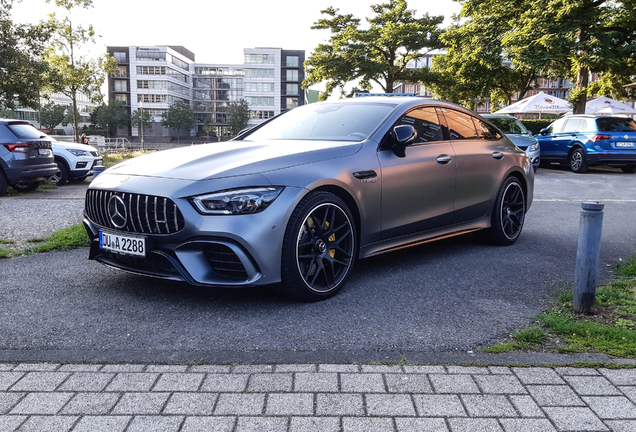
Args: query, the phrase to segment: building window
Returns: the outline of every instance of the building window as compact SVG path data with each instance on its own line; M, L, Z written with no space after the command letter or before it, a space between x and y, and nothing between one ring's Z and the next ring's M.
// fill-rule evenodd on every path
M118 101L122 102L124 104L128 104L128 95L126 94L115 94L115 100Z
M286 66L289 67L298 67L299 59L299 57L297 56L287 56L286 61Z
M260 92L274 92L274 83L257 83L247 82L249 83L245 83L245 91Z
M288 109L292 109L298 107L298 100L297 98L293 98L289 97L287 98L286 99L286 108Z
M272 106L274 106L274 98L272 97L256 97L246 96L245 99L248 103L250 105Z
M298 85L296 84L286 84L286 94L289 95L298 95Z
M245 54L245 63L250 64L275 64L275 59L273 54Z
M298 70L287 70L286 73L286 81L298 81Z
M137 74L144 75L165 75L166 73L166 67L164 66L137 66Z
M245 69L245 75L246 77L255 78L273 78L275 77L274 73L274 69L262 69L258 68L260 69Z
M137 97L137 102L152 103L166 103L167 101L167 95L155 94L138 94Z
M254 111L250 111L250 119L268 119L274 117L274 111L266 111L256 110Z
M116 77L124 78L128 76L126 66L117 66L114 71L113 76Z
M164 52L148 51L137 51L136 54L136 58L140 60L146 60L161 61L159 60L165 61L166 59L166 53Z
M127 92L128 90L128 88L127 81L121 80L115 80L114 83L115 92Z
M124 63L128 63L127 56L128 53L126 52L115 52L114 51L113 56L118 63L120 64Z

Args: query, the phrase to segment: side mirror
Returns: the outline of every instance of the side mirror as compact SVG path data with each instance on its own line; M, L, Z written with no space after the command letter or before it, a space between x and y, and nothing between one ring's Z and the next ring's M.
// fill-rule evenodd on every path
M410 125L398 125L400 126L395 126L391 132L391 135L393 139L393 144L392 148L397 157L406 157L405 149L408 145L412 144L417 136L417 133L414 127Z
M548 134L548 129L546 128L544 128L540 130L540 135L544 136Z

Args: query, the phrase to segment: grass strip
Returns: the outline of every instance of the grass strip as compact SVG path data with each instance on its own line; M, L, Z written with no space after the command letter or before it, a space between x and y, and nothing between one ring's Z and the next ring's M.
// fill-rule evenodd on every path
M45 239L43 244L42 244L25 249L22 253L27 254L46 252L57 250L65 250L90 246L90 240L84 228L83 224L77 224L58 231Z

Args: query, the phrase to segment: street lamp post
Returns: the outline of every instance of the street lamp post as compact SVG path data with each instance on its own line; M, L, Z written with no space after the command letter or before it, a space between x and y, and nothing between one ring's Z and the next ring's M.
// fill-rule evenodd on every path
M140 101L139 105L140 105L140 117L141 137L141 149L143 152L144 148L144 138L143 134L144 130L143 111L143 101Z

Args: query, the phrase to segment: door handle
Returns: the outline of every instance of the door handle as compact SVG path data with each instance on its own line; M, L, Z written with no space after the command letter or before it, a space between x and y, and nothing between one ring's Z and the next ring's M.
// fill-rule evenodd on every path
M441 164L448 164L450 161L451 163L451 156L443 154L437 157L437 162Z
M377 173L373 170L369 170L365 171L361 171L353 173L354 177L361 180L364 179L374 178L377 177Z
M504 154L501 152L493 152L492 155L493 158L498 159L502 159L504 158Z

